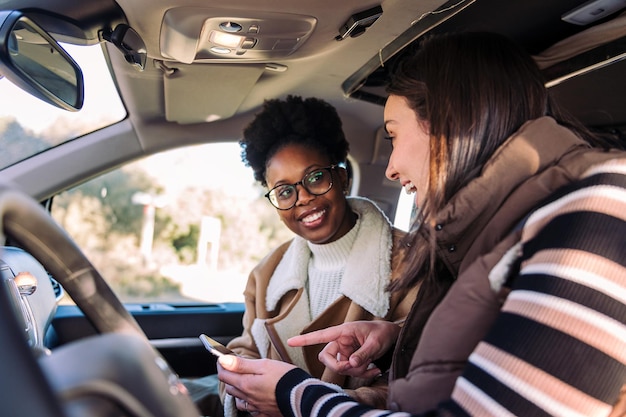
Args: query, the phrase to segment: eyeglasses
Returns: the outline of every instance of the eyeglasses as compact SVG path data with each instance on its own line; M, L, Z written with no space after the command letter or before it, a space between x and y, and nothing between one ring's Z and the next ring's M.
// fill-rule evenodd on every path
M273 206L280 210L288 210L295 206L298 200L297 186L300 185L311 195L319 196L328 192L333 187L333 181L332 172L338 165L331 166L317 169L306 174L301 181L291 184L280 184L271 189L265 196Z

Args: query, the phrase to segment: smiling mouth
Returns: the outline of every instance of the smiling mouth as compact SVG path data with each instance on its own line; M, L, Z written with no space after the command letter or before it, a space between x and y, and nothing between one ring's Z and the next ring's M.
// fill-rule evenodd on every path
M412 194L417 192L417 188L415 186L412 182L409 182L404 185L404 189L407 195L408 194Z
M300 221L305 224L309 224L314 222L318 220L326 213L326 208L322 210L318 211L308 215L301 219Z

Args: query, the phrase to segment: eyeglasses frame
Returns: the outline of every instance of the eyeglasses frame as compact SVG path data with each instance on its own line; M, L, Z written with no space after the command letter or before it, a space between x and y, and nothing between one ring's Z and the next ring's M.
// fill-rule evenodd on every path
M333 188L334 182L333 171L337 168L344 168L343 164L335 164L325 167L317 168L305 174L301 180L295 183L291 184L279 184L275 186L271 189L264 195L268 200L272 206L279 210L285 211L291 209L296 206L299 199L299 195L297 186L299 185L303 188L310 194L315 196L319 196L323 195L327 193ZM318 194L311 192L305 187L303 181L308 176L312 173L321 170L328 170L331 176L331 182L329 187L324 193ZM279 187L286 186L293 186L296 192L296 197L297 197L292 206L285 208L280 208L275 205L270 198L270 193L274 190Z

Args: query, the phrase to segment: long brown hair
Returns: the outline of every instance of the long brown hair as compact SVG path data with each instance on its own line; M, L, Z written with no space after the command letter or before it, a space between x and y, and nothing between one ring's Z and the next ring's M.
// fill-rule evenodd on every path
M436 281L441 267L436 260L434 236L431 232L435 216L457 192L479 175L484 165L502 143L527 121L548 115L592 143L595 139L591 133L557 106L544 85L545 81L540 71L530 56L512 41L495 33L476 32L439 35L426 38L413 50L399 60L393 71L387 89L388 93L406 98L419 120L430 127L430 166L428 190L407 239L410 255L405 258L408 263L406 276L390 289L405 288L424 278Z

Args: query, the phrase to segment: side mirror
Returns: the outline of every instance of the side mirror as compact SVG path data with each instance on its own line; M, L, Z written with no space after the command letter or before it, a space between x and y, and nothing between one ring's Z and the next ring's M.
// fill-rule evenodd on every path
M84 97L84 88L82 71L78 65L67 53L48 33L19 11L0 12L0 73L12 82L27 92L44 101L60 108L71 111L77 111L82 108Z

